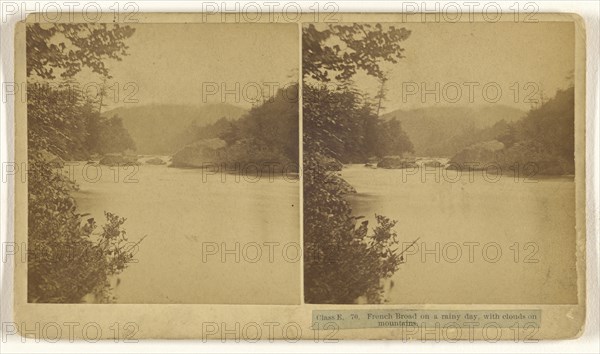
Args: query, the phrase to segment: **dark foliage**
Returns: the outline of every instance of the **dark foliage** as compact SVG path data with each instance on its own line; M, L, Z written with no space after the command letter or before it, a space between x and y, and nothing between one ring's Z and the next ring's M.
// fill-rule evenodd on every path
M327 82L331 80L331 73L336 80L346 81L352 78L359 70L363 70L369 75L380 78L384 75L378 63L382 60L393 63L397 62L404 57L400 43L408 38L411 32L403 28L397 28L391 26L385 30L381 24L372 25L355 23L351 25L331 25L328 29L320 31L312 24L304 28L302 44L303 56L303 77L309 77L321 82ZM327 41L333 38L339 40L341 44L328 45Z
M46 149L51 153L66 160L86 160L92 154L116 153L135 148L135 144L124 127L119 117L106 118L101 116L96 109L96 102L87 99L82 92L68 86L60 87L53 87L49 84L32 83L28 85L28 140L29 148L35 150Z
M285 89L280 89L272 98L253 108L238 120L228 120L223 118L212 124L198 129L196 133L196 139L206 139L219 138L226 142L227 146L214 154L220 157L221 161L211 161L216 163L223 162L230 164L256 164L260 166L267 164L273 164L290 170L297 170L299 133L298 126L299 113L297 90Z
M125 231L120 228L126 220L105 211L106 223L99 232L95 220L77 213L75 200L69 194L73 187L72 182L49 167L41 157L34 152L30 152L28 189L29 193L28 224L28 302L79 303L84 295L92 294L99 302L107 302L111 300L109 292L109 276L120 273L131 259L133 246L127 243Z
M359 225L344 197L351 189L346 182L331 170L330 159L352 160L363 159L370 154L383 154L389 149L409 150L411 145L399 141L405 138L398 122L386 123L379 122L375 108L363 100L363 95L346 84L339 90L326 89L324 83L330 80L330 74L334 75L336 80L348 80L359 70L381 79L383 74L378 64L380 60L394 62L401 58L403 50L398 43L407 38L410 31L390 27L385 31L381 25L354 24L349 26L330 26L327 30L319 31L312 25L303 29L303 132L304 154L303 168L304 186L304 201L305 301L309 303L355 303L359 297L365 296L371 304L383 301L381 280L391 276L400 266L400 255L396 247L398 240L393 228L396 222L377 214L378 225L369 235L368 224L365 220ZM329 46L328 41L333 38L346 45L344 49L337 45ZM387 129L396 129L399 136L391 136L383 133ZM316 80L319 84L310 84L309 80Z
M41 83L31 79L28 83L28 100L27 104L28 120L28 302L77 303L86 295L94 295L97 301L110 301L109 286L109 277L121 272L132 258L131 245L127 246L125 232L121 228L126 219L105 211L106 223L99 232L95 220L77 212L77 205L69 193L77 186L46 160L49 153L67 159L81 158L90 154L89 135L90 123L99 117L99 112L95 112L90 101L84 99L82 93L70 88L52 87L47 83ZM103 63L106 58L119 59L126 48L122 41L133 33L132 28L115 26L111 31L107 24L99 27L66 24L48 25L32 24L27 27L27 70L30 80L33 73L43 80L54 78L53 69L63 69L62 77L70 77L86 66L103 75L108 75ZM53 44L52 38L59 33L69 40L70 44ZM118 125L118 121L107 123L96 122L101 131Z
M112 118L108 118L95 114L90 116L88 123L88 129L89 133L86 142L86 148L91 153L105 154L108 153L119 153L128 150L135 150L136 145L126 129L124 128L122 119L118 116L113 116Z
M315 149L344 163L361 163L373 156L382 157L386 155L402 155L413 151L412 143L402 128L401 123L394 119L387 121L378 118L374 110L374 106L364 101L360 92L347 88L333 91L324 87L315 87L306 83L303 92L304 103L309 109L304 109L303 116L304 143L306 147ZM318 103L318 110L312 109L314 103Z
M94 72L105 77L110 77L108 70L105 65L106 59L122 60L123 56L127 55L125 40L133 35L135 29L117 24L86 24L64 23L48 24L32 23L27 26L26 37L27 69L27 75L37 74L41 79L55 79L55 69L62 70L60 76L64 78L72 77L86 67L90 68ZM59 33L67 42L53 43L52 39Z
M573 174L575 170L574 113L575 104L574 87L564 90L559 90L553 98L533 109L523 119L508 126L504 133L498 136L498 140L505 144L505 148L500 153L498 157L501 167L508 169L517 166L522 169L528 166L536 171L522 171L525 172L554 175L561 174Z

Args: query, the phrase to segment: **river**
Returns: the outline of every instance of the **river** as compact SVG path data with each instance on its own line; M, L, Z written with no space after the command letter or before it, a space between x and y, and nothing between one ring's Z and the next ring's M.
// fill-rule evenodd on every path
M358 192L348 197L355 215L365 216L374 226L375 212L399 221L396 227L406 257L398 272L386 284L386 297L390 303L503 303L564 304L576 302L574 206L575 188L573 178L565 177L532 180L465 171L458 177L456 172L439 169L426 175L420 170L371 169L360 165L347 165L341 174ZM74 194L80 213L89 212L101 226L105 210L127 218L125 225L129 241L135 242L145 236L135 254L135 262L113 280L113 292L117 303L295 304L301 301L301 263L296 251L300 244L299 225L299 186L297 181L280 177L255 181L231 174L205 174L199 169L181 169L142 164L138 168L84 167L86 163L78 163L71 172L81 189Z
M71 171L81 189L73 194L81 213L90 213L97 220L99 227L103 224L105 210L127 218L124 228L131 243L145 237L135 252L135 262L113 280L113 292L117 303L262 304L298 304L301 298L301 270L299 224L299 184L297 180L282 177L254 179L253 175L243 176L238 174L204 173L201 169L186 169L170 168L163 165L141 165L137 168L99 166L85 167L85 163L78 163Z
M407 249L404 263L386 286L386 297L390 303L414 304L441 303L503 303L564 304L577 302L575 267L575 184L572 177L527 179L487 174L481 171L460 172L437 169L373 169L358 165L348 165L342 171L342 175L358 192L348 198L356 216L365 216L374 226L375 212L398 221L396 228L403 249ZM415 246L408 249L409 244L417 239Z

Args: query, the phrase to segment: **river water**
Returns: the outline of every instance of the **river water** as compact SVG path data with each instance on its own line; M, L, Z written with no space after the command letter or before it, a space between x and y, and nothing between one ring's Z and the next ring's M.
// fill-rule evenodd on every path
M478 171L461 173L439 169L373 169L351 164L343 169L342 175L358 192L348 198L356 216L365 216L374 226L375 212L398 221L396 229L403 249L407 249L404 263L386 286L386 295L390 303L522 303L557 304L576 303L575 248L575 185L572 177L528 179L494 175ZM418 238L413 248L407 246Z
M398 221L396 228L406 257L398 272L386 284L386 296L390 303L514 303L563 304L576 302L575 251L575 186L573 178L541 178L532 180L464 171L459 177L456 172L439 169L424 175L421 170L392 170L367 168L361 165L344 166L342 175L358 192L348 197L355 215L365 216L374 226L375 212ZM105 210L127 218L125 225L129 241L134 242L146 236L135 252L135 262L113 280L113 293L118 303L298 304L301 300L301 262L297 252L300 244L299 186L297 180L282 177L254 179L233 174L207 173L199 169L180 169L157 166L84 168L85 163L78 163L71 173L81 188L74 194L80 213L88 212L102 225Z
M99 227L103 224L105 210L127 218L124 228L130 241L135 242L145 236L135 253L135 262L112 281L117 303L184 303L297 304L301 298L301 260L299 228L299 184L297 180L281 177L256 179L254 175L227 174L213 171L205 173L200 169L185 169L169 168L164 165L144 165L134 168L101 166L85 168L81 162L71 171L81 189L73 194L81 213L87 212L97 219Z

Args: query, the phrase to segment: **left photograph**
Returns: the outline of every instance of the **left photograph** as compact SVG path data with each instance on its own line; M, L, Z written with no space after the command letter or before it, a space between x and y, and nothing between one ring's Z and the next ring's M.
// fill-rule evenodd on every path
M26 28L27 184L28 191L27 296L30 303L214 304L297 304L301 303L301 261L299 157L299 38L297 24L144 24L28 23Z

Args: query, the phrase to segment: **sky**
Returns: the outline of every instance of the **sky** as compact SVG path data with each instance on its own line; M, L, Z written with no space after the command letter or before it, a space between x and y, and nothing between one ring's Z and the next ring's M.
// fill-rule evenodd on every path
M436 105L503 104L526 110L542 95L552 97L558 89L566 88L573 80L568 78L574 71L574 24L567 22L515 23L511 22L485 23L446 23L407 23L394 26L408 28L412 33L403 44L405 58L396 64L382 63L383 69L388 73L387 94L382 113L398 109L411 109ZM109 80L109 98L105 100L106 109L124 106L155 104L198 104L225 102L248 108L255 104L261 88L265 97L277 87L285 87L297 81L300 64L298 24L134 24L135 34L127 40L129 55L119 62L110 60L106 62L113 78ZM359 89L373 96L377 93L379 84L375 79L359 72L353 79ZM80 82L101 82L98 77L84 71L76 78Z
M403 44L405 58L397 64L382 66L389 76L384 112L400 109L411 109L434 105L503 104L526 110L532 105L528 100L539 98L541 94L547 98L554 96L556 90L568 87L573 82L569 77L573 73L575 62L574 23L558 22L523 23L499 22L495 23L412 23L395 25L411 30L411 35ZM373 96L378 91L378 81L365 75L357 75L355 81L357 87ZM437 96L433 93L423 95L424 92L438 92Z
M265 96L279 87L287 87L294 82L298 82L299 62L299 43L298 28L296 24L139 24L133 26L136 30L132 37L126 40L129 55L124 57L122 61L106 60L112 78L108 80L108 98L104 100L106 110L120 106L155 104L183 104L198 105L209 103L225 102L249 109L260 97L259 88ZM77 77L77 82L92 83L88 93L95 95L95 83L102 82L98 76L84 70Z

